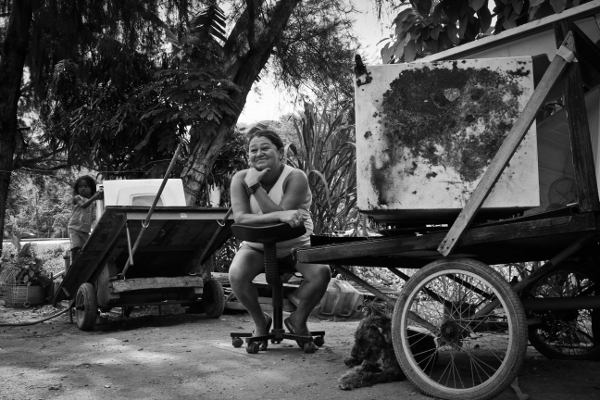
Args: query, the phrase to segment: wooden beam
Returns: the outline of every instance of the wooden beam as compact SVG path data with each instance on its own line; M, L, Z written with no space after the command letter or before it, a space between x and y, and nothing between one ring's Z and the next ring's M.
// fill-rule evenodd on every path
M93 282L102 270L102 261L117 238L126 221L125 214L118 211L105 211L89 239L84 246L79 256L67 271L59 288L64 287L74 297L80 285L86 282ZM67 299L63 290L59 290L53 301L54 305L63 300Z
M420 236L393 238L384 238L333 245L311 247L297 250L296 256L298 261L304 263L321 263L340 262L340 260L353 260L342 262L347 265L364 265L358 259L364 260L366 266L375 265L367 261L367 257L376 257L375 262L384 262L384 256L401 256L407 253L426 250L435 251L436 246L444 236L444 231ZM466 232L461 240L461 248L470 245L477 246L483 243L489 244L510 241L557 236L597 231L597 222L594 213L586 213L579 215L548 218L521 222L511 222L501 225L475 227ZM407 259L405 264L401 261L396 261L396 267L414 267ZM552 255L555 249L549 248L546 252L546 257ZM498 249L498 254L505 253L506 249ZM387 266L391 264L381 263Z
M573 32L575 40L575 54L583 74L585 74L591 82L585 82L591 87L595 86L600 83L600 49L576 24L572 23L569 25L569 29Z
M119 293L129 291L147 289L175 288L188 287L203 287L203 281L201 277L191 276L186 276L184 277L162 277L142 278L138 278L121 280L117 280L109 282L109 286L111 290L111 293Z
M598 196L598 191L589 126L585 102L580 68L579 63L572 63L566 71L562 78L565 108L567 112L572 154L572 160L577 184L578 202L581 211L600 211L600 202ZM557 41L566 35L573 34L569 29L572 23L563 22L555 27L555 33ZM577 42L572 50L577 51Z
M513 155L533 122L540 108L555 82L561 75L571 60L569 56L573 54L574 42L573 36L570 32L563 42L552 62L546 71L531 97L499 149L480 181L444 239L438 247L438 251L445 256L450 255L457 244L463 232L470 224Z

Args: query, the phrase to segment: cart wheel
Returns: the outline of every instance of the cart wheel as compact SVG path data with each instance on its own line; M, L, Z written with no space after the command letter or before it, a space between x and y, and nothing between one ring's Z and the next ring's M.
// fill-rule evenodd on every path
M250 344L249 342L246 348L247 353L252 354L257 354L259 351L260 343L258 342L251 342Z
M396 356L405 375L425 394L432 397L446 399L491 399L503 391L514 381L525 358L527 345L525 313L519 299L508 283L500 274L481 262L467 259L435 261L422 268L407 281L394 308L392 323L392 338ZM483 317L471 317L484 308L486 312ZM420 340L432 335L434 340Z
M232 343L233 347L238 348L240 348L243 344L243 340L239 337L235 337L233 338L232 339Z
M314 342L306 342L303 347L304 353L308 354L312 354L316 352L317 348L317 347Z
M204 313L210 318L219 318L223 313L225 305L225 297L223 288L220 282L211 278L211 279L204 283L202 298L202 303L201 303Z
M573 310L535 311L528 312L528 316L535 317L541 319L541 324L529 326L528 333L529 339L534 348L547 357L553 359L580 360L600 360L600 310L586 309ZM546 274L537 280L525 290L522 296L541 298L574 297L593 296L600 293L594 288L600 284L600 275L591 269L596 266L586 266L568 262L558 265L557 269Z
M92 330L95 324L98 312L98 307L95 287L90 283L83 283L79 288L76 295L76 320L78 328L83 331L88 331Z
M320 347L324 345L324 337L322 336L318 336L314 338L314 342L316 346Z

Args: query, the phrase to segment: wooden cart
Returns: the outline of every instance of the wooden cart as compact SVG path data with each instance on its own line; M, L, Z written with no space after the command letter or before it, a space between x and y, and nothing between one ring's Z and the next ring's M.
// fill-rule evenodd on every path
M504 391L515 379L524 360L528 339L537 350L549 357L567 359L600 359L600 345L600 207L590 129L586 113L585 92L600 85L600 49L567 17L560 16L547 23L536 22L534 34L539 34L542 25L556 37L559 51L539 82L531 98L457 218L447 224L391 221L381 237L357 238L352 242L336 243L336 238L314 237L313 247L297 251L297 261L311 263L328 263L338 272L363 286L393 307L392 332L395 353L405 375L425 394L443 399L490 399ZM559 79L562 83L575 179L575 203L556 205L534 213L492 220L479 217L478 211L511 158L528 128L533 124L547 94ZM384 267L406 281L397 296L386 295L355 275L349 266ZM419 362L418 346L410 335L416 333L434 335L438 351ZM522 268L513 276L506 276L506 270L498 265L514 264ZM600 3L596 2L587 7L588 16L600 13ZM356 87L369 83L368 66ZM571 63L570 55L575 55L578 63ZM600 129L596 125L594 135L597 140ZM452 59L460 49L445 57Z
M231 220L226 220L228 210L220 208L180 207L159 207L154 210L146 227L142 226L148 215L148 207L124 206L107 206L92 234L76 260L68 269L54 299L54 304L69 299L76 312L77 326L84 331L93 329L99 311L107 312L114 307L127 308L140 305L182 304L195 306L211 317L217 318L222 314L224 306L223 288L217 280L211 279L211 271L205 264L209 257L231 237ZM141 238L135 252L131 250L142 230L146 231Z

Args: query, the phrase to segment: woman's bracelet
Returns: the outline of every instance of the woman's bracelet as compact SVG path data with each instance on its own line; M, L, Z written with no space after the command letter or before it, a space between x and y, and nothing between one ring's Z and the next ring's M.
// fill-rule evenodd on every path
M259 181L253 185L249 186L248 188L251 194L254 194L258 188L262 187Z

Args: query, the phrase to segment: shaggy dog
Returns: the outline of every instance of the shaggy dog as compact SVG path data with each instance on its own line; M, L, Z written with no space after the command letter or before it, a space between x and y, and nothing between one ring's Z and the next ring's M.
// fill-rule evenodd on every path
M351 351L351 357L343 361L346 365L353 368L338 379L340 389L347 390L373 385L379 383L404 380L405 376L399 366L393 347L391 335L391 320L388 316L378 315L371 315L361 320L355 334L355 343ZM410 330L415 334L410 335L411 346L417 362L421 363L437 349L432 336Z

